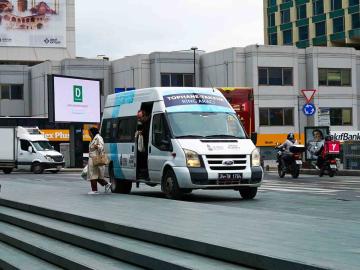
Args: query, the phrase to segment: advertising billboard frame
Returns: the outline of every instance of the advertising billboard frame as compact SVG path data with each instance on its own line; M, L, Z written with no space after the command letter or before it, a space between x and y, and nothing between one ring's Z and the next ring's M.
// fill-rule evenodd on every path
M87 124L100 123L101 121L101 96L103 84L103 79L97 79L84 77L76 76L69 76L65 75L51 74L52 75L48 75L47 82L48 80L48 118L50 123L60 123L81 124ZM94 81L99 82L99 122L89 122L67 121L56 121L55 108L55 78L63 78L79 80Z
M2 24L0 24L0 47L9 48L31 48L64 49L68 47L67 29L69 25L68 18L68 0L59 0L51 1L47 0L41 1L32 1L32 4L26 3L31 1L21 1L9 0L8 6L0 10L1 14Z
M330 127L328 126L313 126L309 127L304 127L305 145L306 149L305 154L305 160L308 161L316 161L317 159L314 154L312 148L314 147L318 147L314 144L318 143L320 145L324 142L325 138L325 136L330 135ZM316 130L320 130L322 134L322 136L321 141L315 142L314 138L313 133ZM308 135L312 134L311 135L311 136Z

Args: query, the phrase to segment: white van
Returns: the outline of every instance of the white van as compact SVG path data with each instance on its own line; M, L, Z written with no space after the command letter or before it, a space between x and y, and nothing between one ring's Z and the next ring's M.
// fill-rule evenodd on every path
M39 174L48 169L52 172L55 173L59 172L64 166L64 159L61 153L54 150L49 141L40 131L37 127L25 127L20 126L16 127L0 127L0 133L3 143L0 159L0 170L7 174L11 173L13 169L18 168L16 169L31 171L36 174Z
M188 193L195 189L232 189L238 191L244 199L251 199L255 197L263 176L259 152L244 130L235 112L225 98L218 90L209 88L155 88L141 89L109 95L105 105L101 128L101 134L104 139L106 151L110 161L108 170L113 192L130 193L133 182L140 183L145 183L151 186L159 185L168 198L179 198L184 193ZM145 152L139 152L135 133L139 126L137 116L139 110L143 111L151 117L143 125Z

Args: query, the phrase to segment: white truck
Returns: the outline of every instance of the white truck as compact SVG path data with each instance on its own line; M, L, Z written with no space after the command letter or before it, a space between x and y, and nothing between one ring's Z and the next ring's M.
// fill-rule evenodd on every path
M54 149L50 144L48 140L40 131L37 127L22 127L0 127L0 136L2 144L0 151L0 168L5 174L9 174L15 169L31 171L36 174L43 173L44 170L51 170L52 173L57 173L63 168L65 163L62 154L54 150Z

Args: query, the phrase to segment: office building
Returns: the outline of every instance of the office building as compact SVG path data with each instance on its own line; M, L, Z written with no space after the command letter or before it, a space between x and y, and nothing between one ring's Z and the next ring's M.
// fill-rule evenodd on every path
M264 4L264 36L265 44L270 45L293 45L299 48L305 48L310 46L345 47L351 46L360 50L360 26L359 13L360 11L359 0L263 0Z

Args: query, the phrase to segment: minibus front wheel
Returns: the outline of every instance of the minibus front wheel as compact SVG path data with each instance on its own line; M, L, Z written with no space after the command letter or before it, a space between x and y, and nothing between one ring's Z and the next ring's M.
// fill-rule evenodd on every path
M248 200L252 199L256 196L258 188L256 187L246 187L239 189L239 192L241 196L244 200Z
M178 185L177 179L175 174L173 170L169 168L167 168L163 178L161 188L162 190L165 194L167 198L172 199L179 199L181 198L183 193L182 192Z

